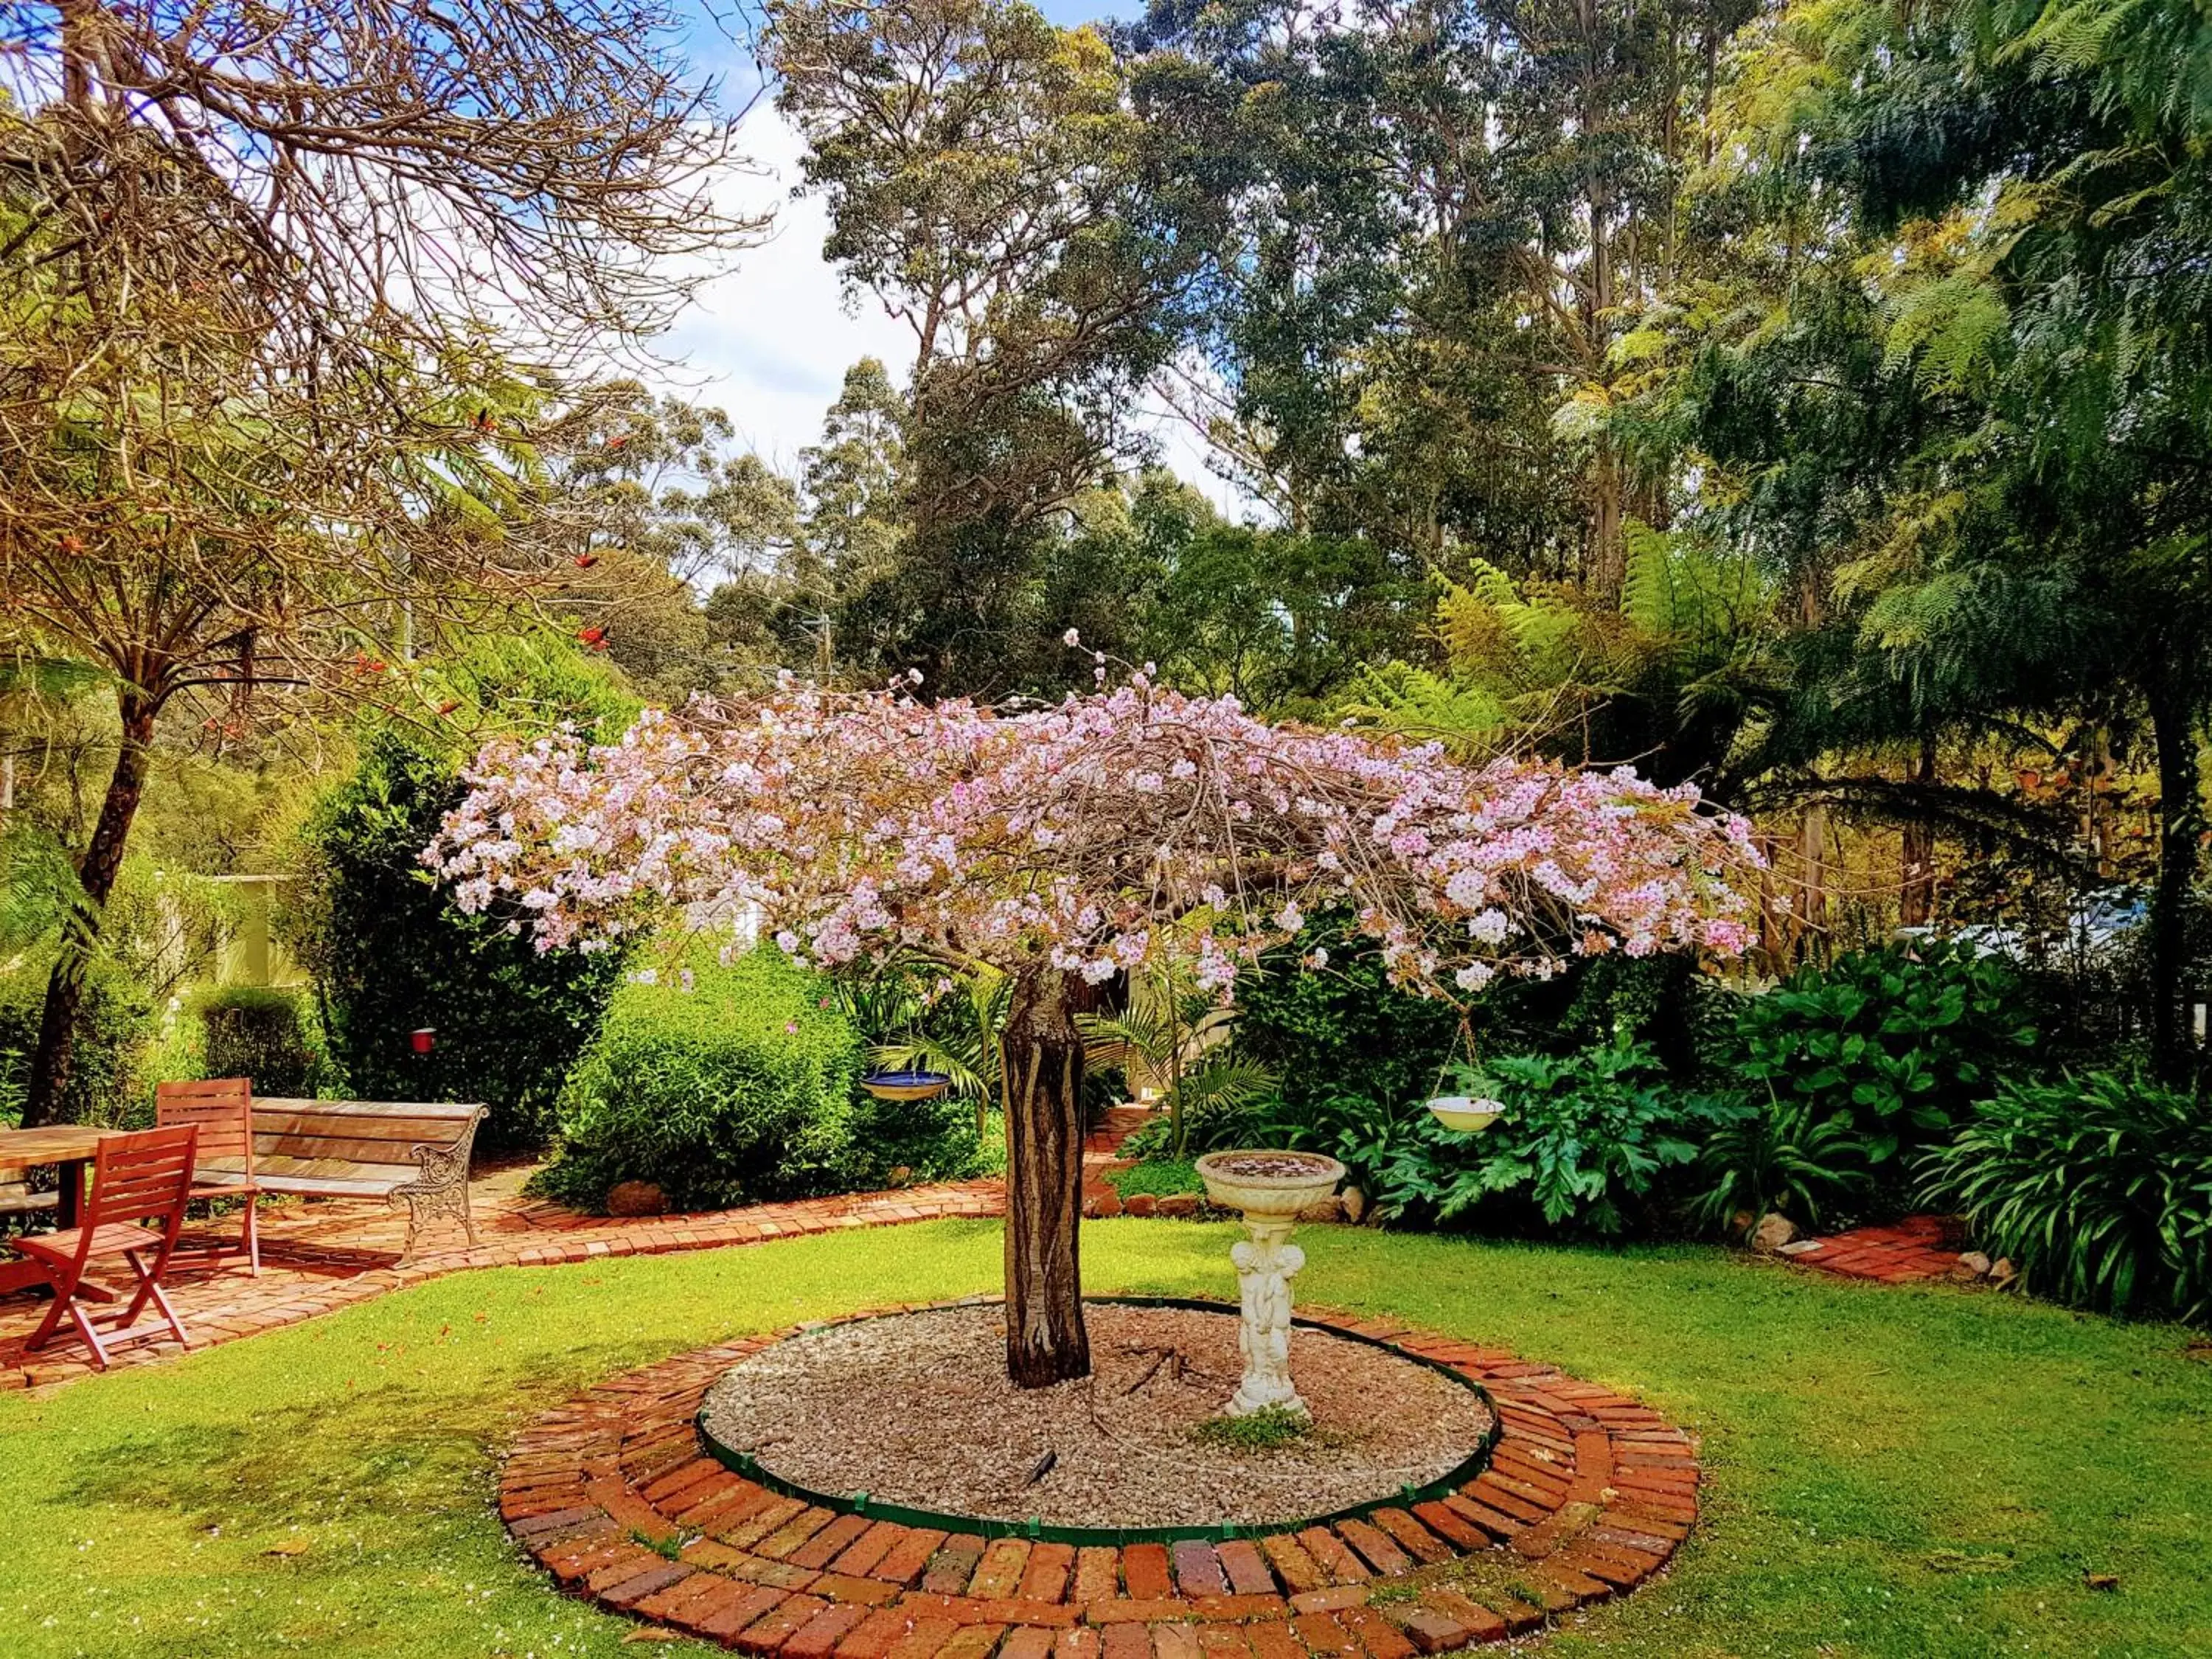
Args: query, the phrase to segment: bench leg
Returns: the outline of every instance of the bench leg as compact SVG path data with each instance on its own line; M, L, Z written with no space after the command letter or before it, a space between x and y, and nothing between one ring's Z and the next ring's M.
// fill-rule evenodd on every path
M395 1188L387 1201L405 1201L410 1218L404 1261L413 1255L416 1232L423 1221L442 1215L460 1219L472 1249L479 1244L470 1207L468 1180L475 1127L483 1116L480 1110L455 1144L444 1149L421 1144L410 1149L422 1170L416 1180Z
M426 1191L399 1191L393 1194L394 1200L404 1201L409 1214L406 1238L400 1260L403 1264L413 1258L418 1233L426 1223L443 1216L458 1218L465 1228L471 1249L478 1248L480 1241L471 1214L466 1182L462 1182L456 1186Z

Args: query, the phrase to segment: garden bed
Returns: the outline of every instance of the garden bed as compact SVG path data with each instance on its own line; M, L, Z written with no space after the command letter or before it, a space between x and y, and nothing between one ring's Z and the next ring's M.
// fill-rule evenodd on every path
M1292 1376L1313 1413L1310 1428L1286 1437L1281 1423L1238 1425L1218 1416L1243 1371L1235 1315L1189 1308L1097 1303L1086 1307L1094 1375L1046 1390L1017 1390L1006 1376L1004 1313L996 1303L869 1319L792 1337L736 1365L709 1393L701 1421L709 1437L769 1478L812 1495L984 1520L1079 1528L1164 1528L1279 1524L1394 1498L1453 1474L1486 1447L1495 1421L1482 1395L1448 1372L1371 1343L1306 1327L1291 1333Z

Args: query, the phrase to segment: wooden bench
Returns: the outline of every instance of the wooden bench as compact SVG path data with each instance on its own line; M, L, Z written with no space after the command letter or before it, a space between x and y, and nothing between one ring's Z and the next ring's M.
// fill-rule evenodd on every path
M0 1218L52 1212L58 1208L58 1196L55 1192L33 1192L24 1182L0 1179Z
M468 1203L468 1176L474 1136L486 1110L481 1104L257 1098L252 1103L252 1178L260 1191L307 1196L380 1197L392 1205L405 1204L410 1216L403 1261L412 1255L421 1224L441 1214L460 1220L472 1247L478 1243ZM203 1160L201 1172L243 1171L243 1160Z

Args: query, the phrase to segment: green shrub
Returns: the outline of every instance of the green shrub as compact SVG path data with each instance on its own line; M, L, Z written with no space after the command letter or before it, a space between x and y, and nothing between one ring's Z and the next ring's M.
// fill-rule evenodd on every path
M421 866L418 856L465 791L459 774L477 741L500 732L536 736L567 721L600 738L618 733L635 711L604 668L558 641L498 639L481 642L441 677L456 709L442 727L377 717L362 732L355 773L317 803L303 833L304 880L280 921L295 953L315 975L331 1056L349 1092L363 1098L480 1101L491 1109L480 1145L537 1145L551 1132L554 1107L571 1066L594 1034L623 970L619 952L544 951L496 916L463 915ZM428 1026L437 1033L428 1056L412 1052L410 1033Z
M1907 1159L1917 1148L1946 1136L1972 1105L2033 1048L2037 1031L2020 1014L2022 994L2015 975L2002 963L1960 948L1922 945L1912 957L1898 948L1850 953L1824 969L1808 966L1766 994L1745 999L1716 1056L1727 1081L1783 1112L1778 1123L1849 1123L1872 1179L1902 1194Z
M1388 1104L1355 1088L1306 1092L1297 1103L1280 1099L1264 1104L1237 1126L1237 1133L1216 1137L1204 1144L1206 1150L1221 1150L1231 1145L1320 1152L1336 1158L1346 1166L1349 1182L1371 1194L1382 1191L1401 1151L1419 1145L1431 1119L1419 1101ZM1430 1091L1425 1085L1421 1091L1424 1101Z
M916 1179L966 1172L976 1158L974 1117L957 1099L880 1103L857 1089L865 1068L865 1044L820 980L767 948L722 967L707 959L678 973L644 969L617 991L598 1036L579 1063L562 1098L560 1150L538 1182L544 1190L577 1207L599 1208L613 1185L632 1179L657 1184L675 1209L700 1210L875 1187L902 1165Z
M1186 1129L1187 1150L1198 1153L1236 1143L1295 1144L1331 1152L1345 1131L1395 1120L1411 1104L1425 1099L1458 1036L1457 1018L1448 1006L1411 995L1389 985L1376 945L1357 936L1340 915L1311 921L1290 951L1270 954L1261 972L1239 980L1237 990L1243 1006L1236 1039L1237 1054L1274 1073L1273 1096L1259 1108L1195 1114ZM1329 966L1319 972L1301 971L1296 959L1317 948L1327 950Z
M1699 1222L1722 1228L1745 1214L1753 1221L1777 1211L1809 1228L1832 1206L1863 1199L1874 1183L1864 1140L1847 1116L1820 1116L1800 1103L1754 1104L1738 1101L1731 1121L1718 1124L1708 1137L1700 1157L1700 1174L1707 1184L1692 1207Z
M1674 1075L1692 1076L1710 1039L1717 1000L1713 981L1700 974L1694 957L1686 953L1632 957L1619 951L1571 959L1563 972L1549 981L1529 979L1493 984L1474 1012L1482 1023L1481 1048L1494 1052L1559 1052L1631 1041L1649 1046Z
M1481 1206L1496 1218L1538 1216L1544 1224L1613 1236L1655 1218L1655 1198L1662 1176L1693 1162L1704 1137L1741 1109L1673 1085L1650 1049L1633 1044L1594 1047L1564 1057L1528 1054L1494 1058L1477 1074L1457 1073L1451 1080L1452 1091L1500 1101L1504 1113L1489 1128L1471 1134L1444 1129L1424 1110L1394 1123L1386 1153L1367 1152L1362 1161L1381 1165L1375 1196L1387 1214L1455 1220Z
M207 1034L204 1022L185 1013L180 1005L170 1006L156 1022L153 1038L143 1047L137 1069L144 1110L150 1122L155 1091L161 1082L199 1080L216 1075L206 1065Z
M330 1071L310 1006L295 992L270 987L229 986L206 990L192 999L191 1008L204 1029L200 1060L204 1077L247 1077L258 1097L314 1097Z
M153 1030L151 1001L142 983L111 958L98 957L92 963L80 1009L71 1073L60 1104L65 1121L120 1124L143 1104L140 1060ZM0 965L0 1121L19 1122L36 1045L53 959L51 950L31 951Z
M2066 1302L2118 1312L2159 1312L2198 1320L2212 1310L2212 1123L2199 1100L2136 1077L2097 1071L2042 1082L2008 1081L1977 1109L1953 1140L1926 1153L1919 1164L1928 1200L1963 1214L1984 1249L2014 1261L2029 1287Z

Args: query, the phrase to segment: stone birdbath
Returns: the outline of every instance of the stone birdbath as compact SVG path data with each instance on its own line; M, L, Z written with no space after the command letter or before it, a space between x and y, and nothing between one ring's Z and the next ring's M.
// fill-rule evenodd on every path
M1319 1153L1242 1150L1210 1153L1197 1159L1196 1168L1212 1205L1241 1212L1249 1238L1233 1246L1231 1255L1239 1276L1241 1308L1239 1346L1246 1367L1239 1387L1224 1408L1227 1416L1242 1417L1271 1407L1310 1415L1289 1375L1289 1342L1291 1318L1291 1279L1305 1264L1304 1252L1289 1240L1299 1212L1329 1197L1346 1173L1340 1162Z

